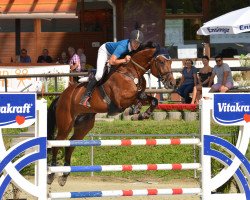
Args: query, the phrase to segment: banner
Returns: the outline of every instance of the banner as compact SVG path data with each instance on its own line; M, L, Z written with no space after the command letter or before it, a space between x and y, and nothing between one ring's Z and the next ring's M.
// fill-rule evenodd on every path
M227 125L243 125L249 122L250 122L250 94L245 93L243 94L237 94L230 93L232 94L228 94L222 93L224 94L214 94L214 102L213 117L216 122L220 124Z
M0 69L0 75L21 75L40 74L48 74L69 73L70 71L70 66L68 65L53 65L51 66L1 66ZM42 87L42 83L44 83L48 84L48 81L53 81L53 85L54 83L54 78L47 78L39 77L29 78L21 77L19 78L8 78L7 81L7 91L10 92L22 92L20 91L34 92L41 91ZM68 87L69 77L58 77L58 82L63 85L64 88ZM5 92L5 81L4 79L0 79L0 92Z
M24 93L0 93L0 128L20 128L27 127L31 125L35 122L36 112L36 94L34 93L28 93L30 94Z

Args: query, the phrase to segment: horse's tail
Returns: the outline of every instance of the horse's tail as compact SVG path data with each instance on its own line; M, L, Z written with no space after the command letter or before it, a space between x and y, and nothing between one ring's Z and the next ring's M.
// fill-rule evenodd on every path
M48 109L47 116L47 138L48 140L52 140L54 139L54 135L56 127L56 115L55 115L57 100L58 102L59 97L58 97L54 99L50 105Z

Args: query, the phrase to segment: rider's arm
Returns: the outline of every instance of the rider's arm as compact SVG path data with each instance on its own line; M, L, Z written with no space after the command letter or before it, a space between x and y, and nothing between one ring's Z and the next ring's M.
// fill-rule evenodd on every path
M127 63L129 60L130 62L131 57L128 55L124 57L126 58L118 59L114 54L112 55L111 56L109 60L109 64L112 65L117 65Z

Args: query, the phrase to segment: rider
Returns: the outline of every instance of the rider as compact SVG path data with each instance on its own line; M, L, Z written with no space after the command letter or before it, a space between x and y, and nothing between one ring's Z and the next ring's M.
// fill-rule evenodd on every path
M98 51L97 66L95 77L93 78L89 81L84 95L81 97L80 104L86 107L90 107L90 105L88 101L90 98L92 94L94 88L98 81L102 78L104 71L105 65L107 61L111 65L117 65L124 64L129 62L131 58L130 55L126 55L130 52L134 50L138 49L143 40L143 33L139 30L133 30L130 34L130 38L116 42L109 42L105 43L100 47ZM124 59L120 57L125 56Z

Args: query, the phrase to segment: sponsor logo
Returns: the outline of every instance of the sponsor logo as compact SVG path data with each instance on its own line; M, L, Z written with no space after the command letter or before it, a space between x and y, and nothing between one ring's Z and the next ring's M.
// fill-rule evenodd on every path
M250 30L250 25L240 25L239 28L241 30Z
M216 121L221 124L228 125L242 125L246 123L250 122L250 94L214 94L214 105L213 116L215 120Z
M0 94L0 128L4 127L15 128L20 128L29 126L35 122L36 110L35 106L36 98L36 94L27 94L23 93L19 94L14 94L2 93L4 94Z
M0 111L1 115L3 113L30 113L30 108L34 105L32 104L25 103L23 106L13 106L9 103L5 106L0 106Z
M223 34L229 33L230 29L228 28L222 28L218 27L214 28L208 27L207 29L209 33L225 33Z

